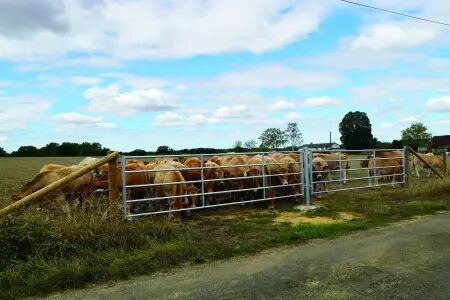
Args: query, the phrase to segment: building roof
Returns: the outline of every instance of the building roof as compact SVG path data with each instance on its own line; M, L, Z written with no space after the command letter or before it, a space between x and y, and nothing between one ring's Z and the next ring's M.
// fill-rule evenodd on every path
M334 143L315 143L305 144L300 147L304 148L302 147L313 148L331 148L332 145L336 145L339 146L339 144L332 142Z
M450 148L450 135L445 135L441 136L435 136L432 138L432 142L433 146L449 146Z

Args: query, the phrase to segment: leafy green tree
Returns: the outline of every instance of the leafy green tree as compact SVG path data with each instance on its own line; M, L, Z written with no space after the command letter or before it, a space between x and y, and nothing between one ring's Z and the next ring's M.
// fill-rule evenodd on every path
M298 124L296 123L288 123L287 129L285 131L287 138L291 146L291 150L294 151L294 147L298 147L302 144L303 140L302 135L298 127Z
M52 142L50 143L40 149L39 152L40 152L42 156L57 156L58 154L59 143Z
M128 153L128 155L136 156L140 156L147 155L147 152L144 150L140 149L136 149Z
M393 140L392 143L392 148L395 149L399 149L403 147L403 145L401 141L399 140Z
M341 134L341 138L340 139L346 149L359 149L370 148L374 146L374 139L372 134L372 130L370 120L365 112L354 111L356 112L348 112L344 117L341 122L339 126L339 130Z
M244 147L248 149L253 149L257 147L257 141L253 140L248 140L244 142Z
M287 136L285 132L278 128L268 128L260 135L259 139L261 143L261 147L264 148L275 149L284 147L284 146L287 142Z
M405 145L409 146L414 149L417 150L418 146L422 145L426 145L431 140L432 136L432 135L424 124L420 122L416 122L411 124L408 128L404 129L401 133L403 145Z
M159 154L170 155L168 154L173 154L174 152L175 151L171 148L167 146L163 145L158 147L156 152Z
M235 142L234 141L233 148L242 148L243 146L243 142L241 140L239 140Z
M39 155L39 151L36 147L32 146L20 146L18 150L11 153L12 156L29 157L35 157Z
M7 156L8 153L1 147L0 148L0 157L4 157Z

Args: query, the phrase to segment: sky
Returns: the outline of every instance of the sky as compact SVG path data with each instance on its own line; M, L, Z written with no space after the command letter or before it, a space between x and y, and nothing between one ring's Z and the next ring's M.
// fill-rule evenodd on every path
M339 122L348 111L365 111L370 118L374 136L383 141L399 140L401 131L413 122L422 121L434 135L450 134L450 27L420 21L376 11L335 0L184 0L128 0L0 0L0 147L12 152L22 145L43 146L50 142L98 142L112 149L124 151L139 149L154 150L161 144L176 149L198 147L228 148L238 140L257 140L263 130L270 127L286 128L288 122L297 122L306 143L328 142L330 130L334 141L339 142ZM421 0L365 0L361 3L450 23L450 2Z

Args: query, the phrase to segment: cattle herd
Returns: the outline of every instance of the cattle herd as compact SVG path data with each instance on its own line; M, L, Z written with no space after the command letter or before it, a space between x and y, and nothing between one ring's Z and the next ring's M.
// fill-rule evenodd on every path
M274 208L276 199L291 198L297 200L301 193L301 186L303 167L299 152L272 152L254 155L229 153L221 155L206 155L202 156L149 158L145 160L127 159L125 164L126 176L126 196L129 210L138 211L143 203L151 204L152 209L163 210L177 210L206 205L218 205L230 202L265 199L269 200L269 208ZM313 153L312 166L313 191L319 194L327 191L329 182L336 181L347 184L349 170L357 170L351 167L350 161L359 161L359 170L367 170L369 185L378 184L378 180L389 180L393 183L403 181L403 157L401 151L376 151L375 154L367 155L359 159L349 159L349 155L343 152L321 153ZM67 200L71 197L87 198L95 192L108 190L108 166L105 164L71 182L52 195L57 198ZM11 201L16 201L60 179L90 163L94 162L97 158L86 158L77 165L69 166L47 164L43 166L39 173L18 192L11 196ZM443 168L443 158L431 154L421 156L427 163L436 168ZM415 157L410 156L407 161L414 167L415 175L420 176L419 171L427 167ZM122 166L119 162L115 171L117 176L117 190L122 191ZM338 174L340 179L333 180Z

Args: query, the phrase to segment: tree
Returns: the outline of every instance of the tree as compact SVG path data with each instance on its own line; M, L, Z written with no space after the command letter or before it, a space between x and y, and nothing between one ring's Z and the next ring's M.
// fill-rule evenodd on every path
M370 120L365 112L356 111L347 113L342 120L339 126L339 130L341 134L341 138L340 139L346 149L360 149L369 148L373 147L374 139L372 133Z
M142 156L147 155L147 152L144 150L140 149L136 149L128 153L128 155L135 156Z
M39 155L39 151L36 147L32 146L20 146L18 150L11 153L12 156L31 157L35 157Z
M248 140L244 142L244 147L248 149L252 149L257 147L257 141L253 140Z
M156 152L159 154L164 154L168 155L169 154L173 154L174 150L171 148L167 146L163 145L158 147Z
M392 143L392 148L395 149L399 149L403 147L402 142L399 140L393 140Z
M414 149L417 150L418 146L427 144L431 139L432 135L424 124L420 122L416 122L411 124L408 128L402 130L402 139L403 145L405 145L409 146Z
M288 140L291 146L291 150L294 151L294 147L298 147L302 144L303 140L302 135L298 127L298 124L296 123L288 123L288 124L287 128L285 132Z
M278 128L268 128L260 135L259 139L261 142L261 147L265 148L274 149L280 148L284 146L285 145L287 141L287 137L285 132Z
M233 147L233 148L237 149L235 148L242 148L243 144L242 141L238 140L239 141L234 142Z
M0 157L4 157L7 156L7 152L1 147L0 148Z

